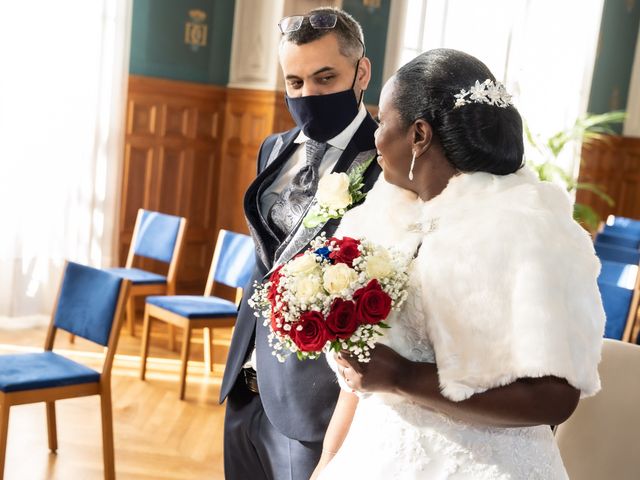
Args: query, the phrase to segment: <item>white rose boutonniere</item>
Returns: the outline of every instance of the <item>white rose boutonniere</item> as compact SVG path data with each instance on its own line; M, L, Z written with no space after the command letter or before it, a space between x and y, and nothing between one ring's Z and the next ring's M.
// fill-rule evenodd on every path
M320 205L325 205L328 209L338 211L343 210L349 206L352 202L352 197L349 191L349 176L345 173L332 173L319 180L318 187L316 197Z
M343 173L332 173L324 177L319 181L315 199L316 201L303 221L303 225L307 228L313 228L332 219L341 218L349 208L353 206L365 198L366 193L362 193L364 173L375 157L375 156L353 169L349 174Z

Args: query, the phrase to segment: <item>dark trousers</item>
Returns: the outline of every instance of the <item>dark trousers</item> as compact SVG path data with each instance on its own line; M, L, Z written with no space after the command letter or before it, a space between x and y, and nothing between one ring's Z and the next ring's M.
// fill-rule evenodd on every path
M224 432L224 463L226 480L308 480L321 456L322 442L301 442L286 437L273 426L266 415L259 395L248 390L241 375L227 399Z

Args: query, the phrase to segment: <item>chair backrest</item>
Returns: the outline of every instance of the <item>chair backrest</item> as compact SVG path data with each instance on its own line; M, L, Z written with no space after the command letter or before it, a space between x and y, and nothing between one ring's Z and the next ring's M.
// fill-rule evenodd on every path
M615 235L621 235L631 237L640 240L640 229L629 228L613 225L612 226L608 225L604 225L601 230L602 232Z
M595 396L581 400L574 414L563 424L557 428L556 436L562 457L570 478L585 480L618 479L635 479L639 478L636 456L640 449L640 416L637 409L640 404L640 361L640 346L612 340L604 339L602 358L599 369L603 389Z
M640 232L640 220L633 219L619 216L609 215L606 222L606 225L624 229L631 231Z
M607 231L606 228L604 231L597 234L595 240L596 242L601 243L610 244L616 246L638 250L640 243L640 238L635 238L637 237L627 235L623 233L612 233L611 230Z
M170 263L178 249L181 238L186 222L186 218L140 209L137 218L132 239L132 244L127 261L127 267L131 267L134 255L146 257L166 263Z
M597 242L594 244L595 252L600 259L629 264L633 264L638 265L640 262L640 251L604 243Z
M205 293L207 295L211 295L214 282L237 288L244 288L251 278L253 270L255 266L255 246L250 236L225 230L220 230L217 240L208 281Z
M619 340L623 338L629 317L634 291L629 289L600 281L598 281L598 284L606 317L605 330L604 337Z
M129 283L119 277L105 271L71 262L67 262L53 315L53 326L94 342L103 346L107 346L112 335L113 327L117 326Z
M605 260L601 260L601 269L597 281L632 290L636 287L638 273L639 269L638 265L620 263Z

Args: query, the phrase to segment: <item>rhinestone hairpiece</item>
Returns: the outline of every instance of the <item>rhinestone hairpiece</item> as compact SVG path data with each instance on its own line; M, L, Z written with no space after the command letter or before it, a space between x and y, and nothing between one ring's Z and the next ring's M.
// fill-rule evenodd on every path
M473 86L469 90L461 89L459 93L454 95L456 99L454 106L456 108L472 103L483 103L503 108L513 105L511 101L512 96L508 94L503 84L499 82L494 82L488 79L481 83L477 80Z

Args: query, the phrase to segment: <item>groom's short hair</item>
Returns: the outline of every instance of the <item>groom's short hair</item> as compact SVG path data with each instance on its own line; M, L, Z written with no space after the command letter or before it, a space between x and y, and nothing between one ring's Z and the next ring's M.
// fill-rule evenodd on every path
M343 56L357 60L363 56L364 38L362 27L350 14L336 7L323 7L314 9L305 14L303 22L299 29L294 31L283 34L281 44L285 42L290 42L296 45L300 45L310 43L324 36L332 33L337 36L340 52ZM330 29L317 29L312 27L309 18L311 14L336 14L337 20L335 27Z

